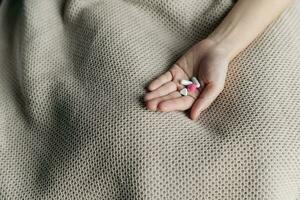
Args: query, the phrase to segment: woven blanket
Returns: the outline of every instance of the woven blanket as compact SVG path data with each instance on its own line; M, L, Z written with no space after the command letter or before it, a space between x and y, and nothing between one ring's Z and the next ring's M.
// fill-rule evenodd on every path
M189 119L186 112L152 112L146 109L142 99L149 82L164 72L193 45L208 36L217 26L235 4L234 0L3 0L0 6L0 200L35 199L53 199L57 200L78 199L128 200L133 199L168 200L190 200L201 199L214 200L237 199L300 200L300 1L297 0L258 37L230 63L224 90L214 103L201 114L201 118L196 122Z

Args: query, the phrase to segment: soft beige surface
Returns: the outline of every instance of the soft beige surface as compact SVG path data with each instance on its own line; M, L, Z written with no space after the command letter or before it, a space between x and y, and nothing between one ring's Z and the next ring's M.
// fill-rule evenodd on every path
M225 89L211 107L202 114L202 119L194 123L182 112L159 113L147 111L140 100L144 93L144 85L167 69L192 45L209 34L233 6L235 1L225 0L38 0L4 0L1 5L0 14L0 199L113 199L185 200L206 199L212 200L239 199L300 200L300 4L299 0L231 63Z

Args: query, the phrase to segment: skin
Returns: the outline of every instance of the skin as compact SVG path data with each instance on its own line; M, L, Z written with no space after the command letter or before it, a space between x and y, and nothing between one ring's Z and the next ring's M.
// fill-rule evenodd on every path
M201 112L209 107L223 90L225 83L227 71L230 61L242 51L258 36L264 31L266 27L270 24L277 18L292 4L293 0L239 0L228 14L214 31L206 38L198 42L183 55L169 70L158 77L149 84L147 88L148 90L144 97L147 109L154 111L166 112L175 111L184 111L190 109L190 118L197 121ZM202 86L199 90L187 96L181 96L179 92L183 87L180 83L181 79L190 80L192 76L197 77Z

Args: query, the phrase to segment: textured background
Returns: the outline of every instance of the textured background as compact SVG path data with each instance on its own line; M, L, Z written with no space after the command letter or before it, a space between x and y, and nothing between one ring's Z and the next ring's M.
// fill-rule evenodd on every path
M300 1L296 0L294 4L230 64L225 89L211 107L202 114L201 120L193 123L184 112L156 113L146 110L141 100L144 93L144 86L171 66L188 48L208 35L220 22L236 1L224 0L39 0L3 0L0 9L0 199L158 199L209 199L213 200L236 199L300 200Z

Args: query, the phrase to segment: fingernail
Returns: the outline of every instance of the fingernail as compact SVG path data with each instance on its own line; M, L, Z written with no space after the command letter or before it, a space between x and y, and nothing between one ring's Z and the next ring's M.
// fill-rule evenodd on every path
M190 118L194 121L196 121L200 118L196 117L194 118Z
M196 120L200 119L200 115L199 115L195 117L194 121L198 121Z

